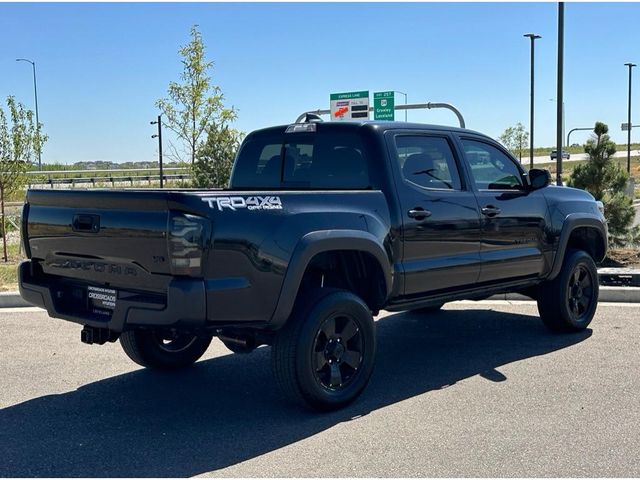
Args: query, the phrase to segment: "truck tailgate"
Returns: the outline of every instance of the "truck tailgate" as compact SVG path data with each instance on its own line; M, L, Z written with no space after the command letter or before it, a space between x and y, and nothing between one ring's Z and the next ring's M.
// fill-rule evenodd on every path
M134 286L142 284L153 290L162 290L168 281L170 273L167 230L169 216L168 205L168 192L156 191L63 191L29 190L23 221L25 243L32 259L38 260L45 273L89 281L100 284L119 286Z

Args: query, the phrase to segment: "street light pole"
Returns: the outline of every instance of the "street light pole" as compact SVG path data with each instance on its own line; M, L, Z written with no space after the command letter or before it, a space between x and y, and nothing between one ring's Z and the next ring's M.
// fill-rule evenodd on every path
M398 93L402 95L404 95L405 105L407 105L407 101L408 97L406 93L398 91L394 91L394 93ZM406 108L405 110L405 122L407 122L407 114L408 110Z
M163 188L164 184L163 171L163 164L162 143L161 114L157 116L157 121L151 121L150 124L157 124L158 133L152 136L151 138L158 138L159 148L159 161L160 183L160 188Z
M566 146L568 147L571 145L570 142L570 135L575 131L584 131L593 130L593 127L579 127L571 129L568 133L567 136Z
M529 33L524 35L524 37L529 37L531 41L530 56L530 126L530 168L533 168L534 156L534 45L536 39L542 38L540 35Z
M628 66L629 71L628 78L628 126L627 135L628 139L627 144L627 172L630 173L630 158L631 132L632 128L631 121L631 102L632 80L632 68L636 66L636 64L630 63L625 63L625 66Z
M38 141L39 143L40 128L38 106L37 86L36 75L36 67L35 62L25 59L19 58L21 59L16 59L17 62L22 61L28 62L32 65L33 73L34 94L35 100L36 127L36 132L38 136ZM41 157L41 146L38 142L38 162L39 170L42 170Z
M564 45L564 2L558 2L558 32L557 75L557 106L556 137L557 159L557 175L556 184L562 186L562 160L563 126L563 93L563 67Z
M565 105L563 100L562 105L562 138L564 139L566 128ZM556 102L556 98L552 98L548 101L555 102ZM567 145L566 143L565 146L569 146L567 141Z

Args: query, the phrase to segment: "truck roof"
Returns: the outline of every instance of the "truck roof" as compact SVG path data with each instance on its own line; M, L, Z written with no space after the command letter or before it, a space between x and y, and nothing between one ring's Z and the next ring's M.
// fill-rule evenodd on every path
M414 129L419 130L426 130L442 131L462 133L470 133L488 138L490 137L482 133L473 130L444 125L428 124L398 121L382 121L365 120L361 121L325 122L317 122L321 129L328 128L339 131L347 131L360 128L367 128L382 132L389 130L410 130ZM274 133L283 131L292 124L282 125L264 128L253 131L250 135L273 132Z

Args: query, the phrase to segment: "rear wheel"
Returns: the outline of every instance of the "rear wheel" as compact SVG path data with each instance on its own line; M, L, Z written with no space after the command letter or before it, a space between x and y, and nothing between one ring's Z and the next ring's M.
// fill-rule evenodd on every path
M369 308L360 298L350 292L333 289L319 289L297 302L294 312L283 329L277 334L272 349L272 364L276 380L281 389L290 399L316 409L325 410L337 409L353 401L366 386L373 370L376 346L375 327Z
M581 250L569 250L566 254L561 271L556 278L541 285L537 302L540 316L544 324L552 331L563 332L579 331L585 329L593 319L597 308L599 290L597 269L594 261L589 254Z
M120 342L124 351L130 359L142 366L157 369L173 369L186 367L197 361L205 352L211 342L211 337L200 337L193 334L158 330L136 329L121 333Z

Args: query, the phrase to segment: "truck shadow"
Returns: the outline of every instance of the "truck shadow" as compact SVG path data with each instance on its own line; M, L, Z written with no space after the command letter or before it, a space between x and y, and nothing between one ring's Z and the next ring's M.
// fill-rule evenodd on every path
M377 322L379 345L376 370L368 387L360 399L344 410L327 414L308 412L282 402L272 382L268 348L262 348L249 355L228 355L199 362L195 367L179 373L162 373L140 370L95 382L68 393L41 397L0 410L0 476L185 477L216 470L242 462L310 437L335 425L423 393L438 390L474 375L480 375L489 381L506 381L506 377L495 369L508 363L552 352L581 342L591 335L591 330L571 335L551 335L544 329L538 317L485 310L447 310L427 317L409 313L392 314Z

